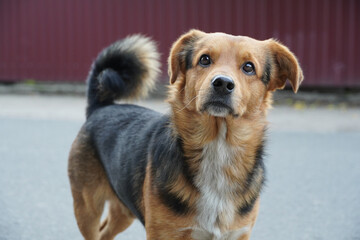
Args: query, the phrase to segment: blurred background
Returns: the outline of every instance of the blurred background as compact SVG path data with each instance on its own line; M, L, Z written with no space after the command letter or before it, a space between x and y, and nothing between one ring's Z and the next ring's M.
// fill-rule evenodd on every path
M4 82L14 82L28 80L60 82L83 82L87 74L90 64L100 50L116 40L130 34L142 33L152 37L158 42L162 55L163 69L166 70L166 61L171 44L183 33L192 28L196 28L208 32L224 32L236 35L245 35L262 40L275 37L289 47L300 60L306 78L303 87L349 88L360 87L360 43L360 2L355 0L257 0L253 1L237 0L183 0L179 1L145 0L122 1L118 0L65 0L59 1L37 0L0 0L0 80ZM167 71L163 71L165 81Z
M67 157L71 144L84 120L85 98L85 79L92 63L99 51L111 43L130 34L141 33L156 39L162 55L162 74L158 88L149 99L137 103L167 113L168 105L163 102L168 81L166 60L172 43L183 33L193 28L209 32L224 32L236 35L245 35L262 40L273 37L288 46L297 56L304 71L305 79L298 94L294 95L288 88L275 94L275 109L270 112L267 153L268 181L262 197L262 205L252 239L345 239L360 239L360 79L360 1L353 0L127 0L0 0L0 185L0 239L82 239L73 216L72 202L67 175ZM116 239L146 239L142 225L136 222Z

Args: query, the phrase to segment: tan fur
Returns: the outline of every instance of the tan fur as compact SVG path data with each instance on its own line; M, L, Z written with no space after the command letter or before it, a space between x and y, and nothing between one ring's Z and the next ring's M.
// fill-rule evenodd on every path
M143 84L139 86L139 90L134 92L138 94L135 98L145 97L148 95L149 91L153 89L155 86L156 81L160 73L160 61L159 63L160 56L157 51L157 47L152 40L148 38L144 38L143 36L139 35L134 35L126 39L129 41L129 47L128 51L132 51L136 52L138 58L145 66L146 71L141 79L143 79ZM132 44L132 42L136 42L136 44Z
M223 223L219 220L218 226L223 236L237 236L235 232L242 229L246 232L236 238L246 240L250 238L251 229L254 225L259 209L260 201L257 197L263 180L263 172L256 172L248 190L244 191L247 177L254 167L256 152L263 139L264 130L267 124L266 114L272 103L272 91L285 86L285 82L288 78L295 93L303 79L302 71L294 55L284 46L273 40L260 41L247 37L227 35L221 33L207 34L197 30L192 30L179 38L172 47L169 58L169 67L170 83L168 101L171 106L171 117L174 134L180 136L183 142L183 149L190 172L195 174L199 172L204 148L217 139L224 123L227 129L225 139L226 143L233 153L221 170L226 177L226 185L238 190L241 194L233 194L230 200L236 209L257 198L254 207L245 215L234 213L231 223ZM86 135L81 131L73 144L69 159L69 174L74 200L75 213L80 230L86 239L112 239L115 235L128 227L134 219L134 215L118 200L107 181L105 173L90 144ZM149 159L143 189L143 199L139 199L145 219L145 227L148 239L204 239L209 239L207 233L196 228L197 204L200 198L200 192L180 174L170 187L170 191L181 199L189 204L191 211L187 214L179 216L163 204L151 178L151 159ZM233 95L234 114L223 117L215 117L201 109L211 88L211 78L219 73L233 78L235 85ZM256 75L248 76L241 71L241 64L249 60L255 64ZM197 65L201 54L210 54L213 59L213 65L207 69ZM194 47L192 68L186 70L185 54L190 43ZM105 200L110 202L110 211L106 221L100 226L99 222ZM267 63L272 65L270 83L264 84L261 80ZM226 215L218 218L225 219ZM144 87L149 88L151 83Z

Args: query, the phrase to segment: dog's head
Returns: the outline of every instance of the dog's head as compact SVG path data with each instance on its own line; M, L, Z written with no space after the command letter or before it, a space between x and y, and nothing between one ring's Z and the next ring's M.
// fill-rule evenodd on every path
M290 83L295 93L303 79L302 71L296 58L285 46L272 39L261 41L242 36L235 36L222 33L212 33L208 34L197 30L192 30L182 36L173 44L169 58L169 72L171 88L177 99L169 99L173 104L176 100L177 107L216 117L242 116L253 111L264 110L270 105L271 91L284 88L287 79Z

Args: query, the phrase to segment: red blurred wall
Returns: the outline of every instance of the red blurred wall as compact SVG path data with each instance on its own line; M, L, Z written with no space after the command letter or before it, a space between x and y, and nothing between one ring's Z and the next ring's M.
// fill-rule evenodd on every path
M91 63L101 49L112 42L129 34L140 32L151 36L158 41L162 55L164 74L166 74L166 59L172 42L181 34L191 28L198 28L208 32L220 31L238 35L247 35L259 39L276 38L287 45L298 57L304 70L306 86L322 87L360 87L360 0L222 0L63 0L0 0L0 81L17 81L27 79L33 79L43 81L83 81L86 77Z

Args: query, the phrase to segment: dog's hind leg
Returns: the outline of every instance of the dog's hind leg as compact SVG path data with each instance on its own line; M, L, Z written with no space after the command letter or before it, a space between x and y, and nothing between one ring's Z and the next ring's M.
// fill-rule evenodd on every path
M131 225L134 219L134 215L119 201L115 195L114 193L109 202L109 212L100 229L100 240L111 240L119 233L123 231Z
M92 147L89 143L87 135L81 131L73 143L69 158L68 171L72 193L76 220L80 231L86 240L98 240L100 236L100 220L104 207L105 202L109 197L112 191L107 179L103 168Z
M85 191L81 192L77 192L73 191L74 205L74 211L78 226L82 234L86 240L99 240L100 230L99 232L101 214L102 214L105 201L103 197L96 193L93 196L91 192Z

